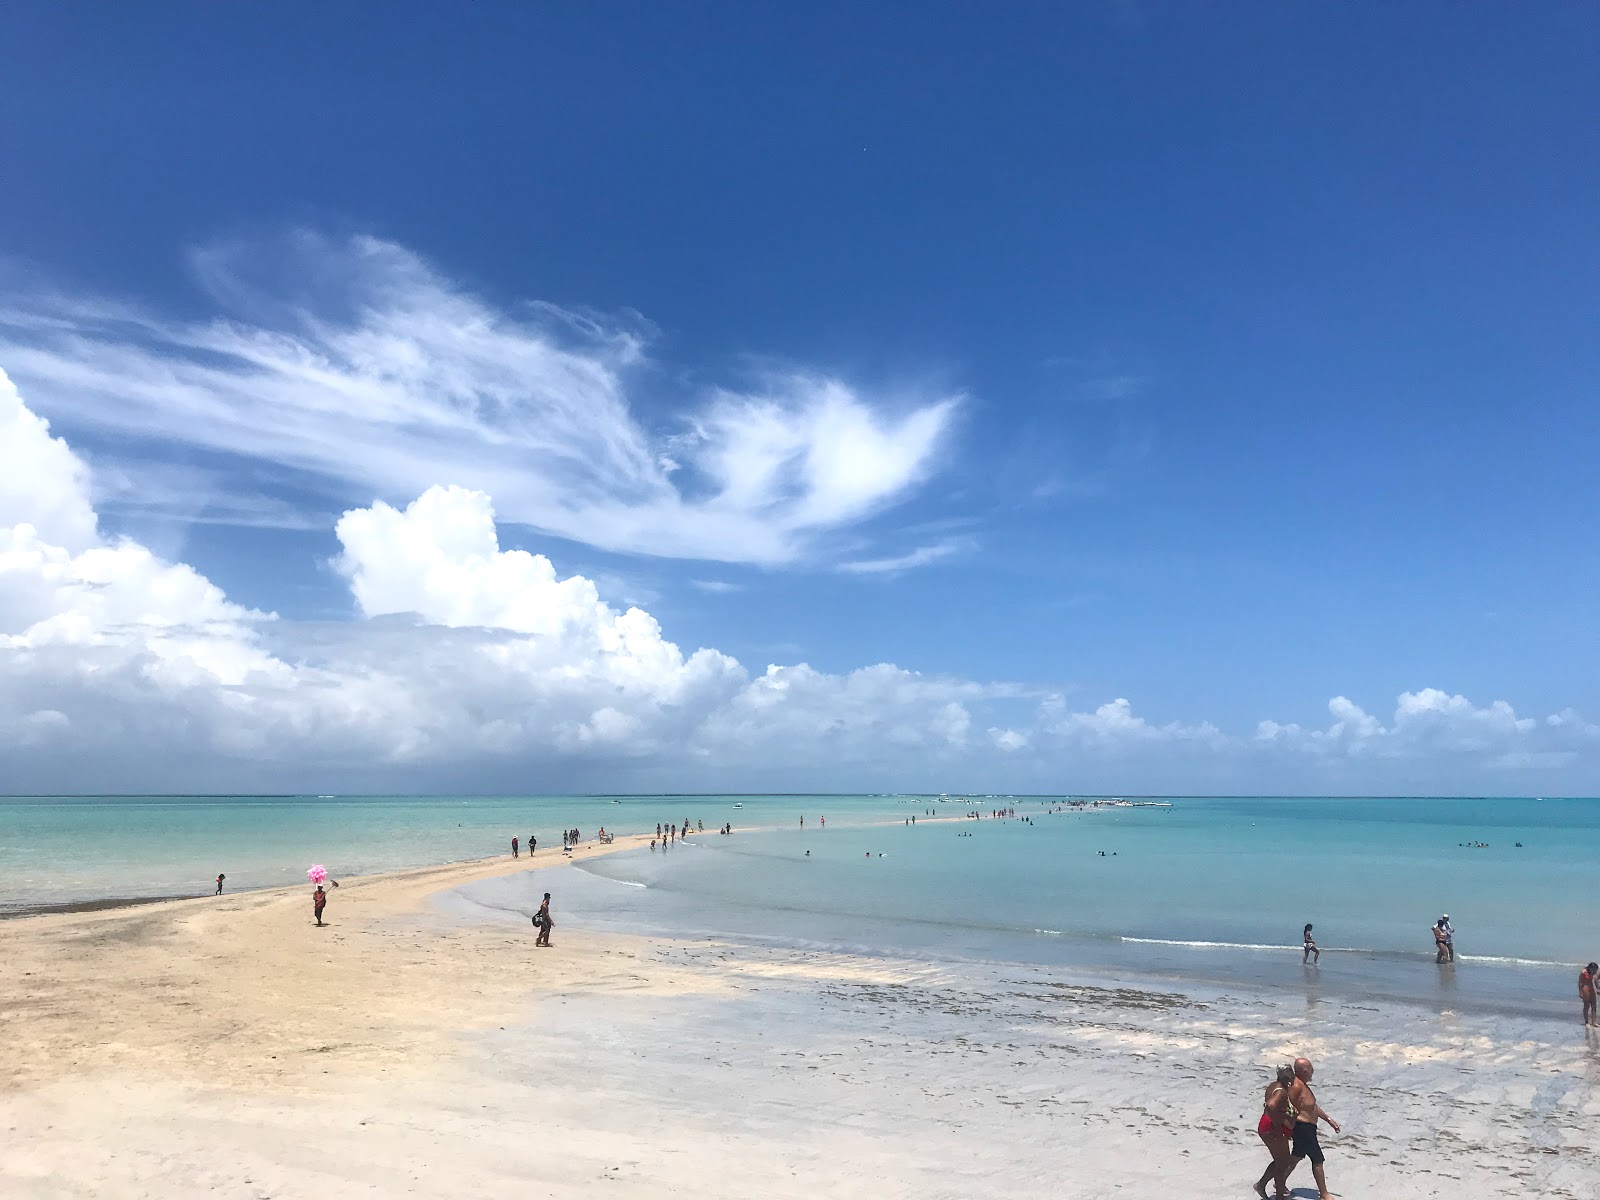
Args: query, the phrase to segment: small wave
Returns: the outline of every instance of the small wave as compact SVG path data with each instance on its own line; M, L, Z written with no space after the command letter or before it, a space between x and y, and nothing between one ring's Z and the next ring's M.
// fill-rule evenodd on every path
M1033 931L1036 935L1058 937L1063 936L1062 931L1050 929L1035 928Z
M1484 963L1504 965L1539 967L1560 967L1566 964L1549 960L1531 959L1518 957L1473 955L1457 954L1457 961Z
M1122 935L1119 940L1126 943L1161 945L1185 948L1209 949L1214 948L1240 950L1279 952L1289 950L1300 950L1300 946L1269 944L1250 944L1197 940L1180 940L1136 937Z

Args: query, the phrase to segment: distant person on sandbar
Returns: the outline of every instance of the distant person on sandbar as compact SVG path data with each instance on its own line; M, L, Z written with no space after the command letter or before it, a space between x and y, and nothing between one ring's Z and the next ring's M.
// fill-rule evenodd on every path
M533 835L529 835L527 842L527 847L530 857L536 849L537 845L537 838Z
M1315 963L1320 961L1320 950L1313 937L1313 925L1309 923L1304 926L1303 937L1304 941L1303 958L1303 963Z
M514 835L511 841L511 846L514 860L519 857L519 839Z
M1270 1152L1271 1160L1255 1186L1256 1193L1265 1200L1267 1181L1276 1180L1275 1195L1280 1198L1288 1197L1287 1178L1294 1166L1291 1142L1295 1117L1289 1103L1289 1089L1294 1080L1294 1067L1285 1065L1278 1068L1275 1080L1268 1084L1265 1091L1262 1114L1258 1122L1257 1133Z
M327 900L327 895L322 885L318 884L315 889L312 898L316 925L320 927L324 924L323 915Z
M1578 992L1582 1005L1584 1026L1593 1026L1600 1025L1600 1017L1597 1017L1597 988L1600 988L1600 964L1591 961L1580 974L1578 981Z
M543 895L543 900L534 918L534 923L540 930L535 946L550 947L550 932L553 926L553 922L549 910L551 898L551 894L547 892Z
M216 879L216 895L221 895L223 891L223 887L226 876L220 872Z
M1292 1135L1292 1154L1295 1166L1301 1159L1309 1159L1318 1188L1320 1200L1334 1200L1327 1186L1324 1168L1324 1156L1318 1137L1318 1121L1326 1121L1337 1134L1341 1127L1319 1104L1310 1086L1315 1069L1308 1058L1296 1058L1294 1065L1295 1078L1289 1089L1289 1103L1294 1109L1294 1123Z

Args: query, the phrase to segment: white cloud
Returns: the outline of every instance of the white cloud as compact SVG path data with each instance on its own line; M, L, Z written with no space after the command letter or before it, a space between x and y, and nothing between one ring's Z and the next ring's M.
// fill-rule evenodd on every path
M1344 696L1335 696L1327 705L1334 720L1325 729L1308 729L1299 725L1261 721L1256 736L1258 743L1339 760L1380 759L1435 759L1442 756L1505 768L1551 767L1572 763L1575 753L1566 743L1585 740L1585 722L1570 710L1539 721L1517 715L1511 704L1498 700L1480 707L1463 695L1428 688L1400 694L1388 726Z
M1064 742L1121 749L1164 743L1186 743L1194 747L1220 748L1228 742L1221 731L1209 723L1190 724L1171 722L1164 725L1153 725L1133 712L1132 704L1126 698L1118 698L1091 711L1069 711L1060 696L1047 698L1041 708L1040 731Z
M1006 729L991 727L987 732L993 744L1000 750L1010 753L1024 749L1028 744L1029 736L1014 729Z
M44 410L77 424L143 442L223 454L271 469L299 471L339 495L404 502L441 482L493 494L503 519L611 551L779 565L815 551L818 540L906 497L933 469L959 405L952 395L896 407L864 396L839 380L807 371L771 372L753 391L715 390L672 419L650 420L642 400L662 383L646 358L649 327L539 304L509 310L464 290L398 245L364 237L336 243L303 232L279 244L233 244L195 254L196 276L227 317L191 323L112 302L22 292L0 312L0 360Z
M358 617L338 624L288 621L238 605L192 567L98 532L86 466L30 412L0 373L0 447L10 471L0 483L0 774L11 788L138 790L315 786L337 771L353 786L477 787L489 777L540 790L558 788L587 763L605 788L641 782L840 786L1018 786L1052 790L1161 778L1190 789L1198 778L1256 781L1297 761L1313 772L1273 776L1315 782L1330 765L1364 764L1377 787L1417 765L1427 779L1480 772L1594 772L1600 753L1600 728L1570 709L1534 721L1500 700L1482 706L1435 688L1402 693L1387 725L1342 695L1329 702L1330 724L1321 730L1263 721L1253 739L1228 736L1208 722L1149 722L1123 697L1079 711L1057 694L1039 700L1031 725L1015 711L1038 698L1023 687L931 676L883 663L835 674L805 664L769 666L758 675L713 648L684 653L644 609L609 605L592 579L561 575L545 555L501 548L490 496L461 486L431 486L402 508L380 501L348 511L335 527L342 549L335 566L349 585Z
M0 525L14 525L27 521L39 537L74 551L92 545L97 535L97 521L89 497L87 469L62 440L50 436L48 423L25 406L13 382L0 371Z
M52 769L69 773L94 756L116 764L154 755L178 773L205 759L291 770L464 763L486 754L517 761L805 762L867 760L884 745L952 750L964 745L971 720L962 702L992 691L975 684L927 679L885 664L836 677L807 667L772 667L755 680L734 659L708 648L685 655L639 607L616 611L582 576L560 577L546 556L500 548L489 496L459 487L431 487L402 510L381 502L347 512L335 528L343 550L335 565L348 581L360 618L342 625L299 625L239 607L188 565L164 561L133 540L106 541L95 530L87 470L21 403L6 383L13 405L6 448L22 463L55 459L40 487L7 495L6 525L0 526L0 733L10 739L0 756L56 754ZM43 539L32 517L85 544L74 550Z
M970 538L954 538L919 547L902 555L876 559L844 562L837 567L842 572L858 574L893 574L938 562L967 551L975 544Z
M716 595L737 593L743 590L742 585L722 580L706 580L694 579L690 581L692 586L703 592Z

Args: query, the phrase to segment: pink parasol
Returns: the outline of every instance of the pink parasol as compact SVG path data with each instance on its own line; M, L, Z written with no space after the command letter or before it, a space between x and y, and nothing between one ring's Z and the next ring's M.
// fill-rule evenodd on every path
M321 884L327 879L328 873L325 867L319 864L311 866L307 873L309 880L315 884Z

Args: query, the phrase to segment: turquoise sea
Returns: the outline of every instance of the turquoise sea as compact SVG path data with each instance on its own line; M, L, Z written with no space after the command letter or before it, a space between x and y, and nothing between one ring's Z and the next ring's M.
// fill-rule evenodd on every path
M93 898L206 893L219 870L234 888L300 883L310 862L323 862L337 876L508 853L510 836L538 835L543 856L566 827L632 833L686 817L713 830L731 820L733 837L706 834L665 852L642 850L587 860L559 879L541 875L537 886L554 888L564 924L960 958L1062 964L1303 991L1307 996L1360 994L1437 1006L1557 1014L1570 1008L1576 966L1600 955L1594 884L1600 861L1600 801L1589 799L1172 798L1167 806L1059 812L1063 798L974 798L982 819L905 822L912 814L957 817L967 808L951 798L868 796L630 796L626 797L101 797L0 799L0 911ZM513 875L467 889L473 904L505 913L531 912L535 880ZM1428 926L1444 911L1454 920L1459 960L1453 969L1434 965ZM1297 943L1308 920L1324 950L1320 968L1302 968ZM1017 808L1014 821L987 816L1002 804Z

